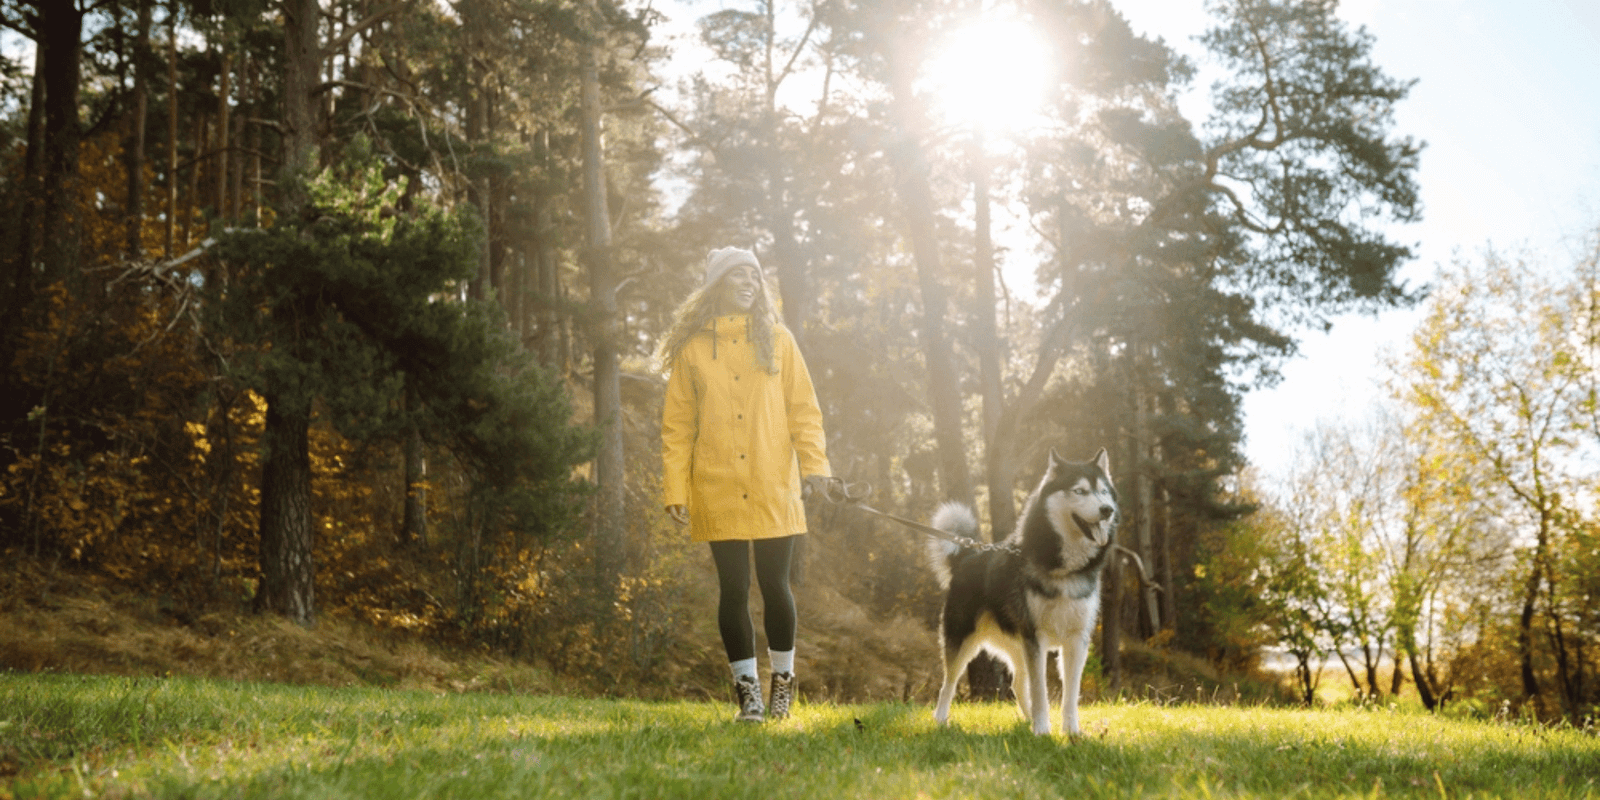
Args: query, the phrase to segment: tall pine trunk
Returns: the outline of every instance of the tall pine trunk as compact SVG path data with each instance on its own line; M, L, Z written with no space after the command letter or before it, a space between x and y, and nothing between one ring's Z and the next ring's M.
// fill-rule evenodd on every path
M42 283L46 284L62 279L74 284L78 278L80 217L77 202L79 179L79 153L82 135L79 113L83 14L74 2L45 2L39 12L37 45L42 53L44 100L41 226L42 236L37 252L43 265Z
M319 153L315 127L315 105L311 94L319 81L320 49L318 36L319 0L284 0L284 28L285 40L283 98L283 148L282 178L288 182L285 204L289 211L298 211L307 201L303 184L318 166Z
M263 438L265 454L261 484L259 557L261 576L255 604L258 611L274 611L302 625L310 625L315 619L313 547L314 543L311 507L311 469L309 451L310 406L308 402L299 401L291 396L295 389L268 391L266 398L268 407Z
M171 0L168 9L168 34L166 54L167 80L167 95L166 190L164 237L164 257L170 259L176 255L176 226L178 195L178 170L177 143L179 127L179 102L176 88L178 79L177 30L177 0Z
M595 469L598 486L594 540L594 552L597 588L603 599L615 587L623 566L625 478L616 293L617 279L613 268L602 134L597 41L584 44L581 69L581 102L584 196L588 229L587 245L592 315L593 387L596 423L602 433Z
M1134 373L1131 377L1133 408L1133 448L1136 458L1124 467L1135 483L1130 494L1135 503L1134 546L1146 567L1156 565L1154 546L1155 526L1155 487L1151 474L1155 459L1154 437L1149 421L1152 399L1145 387L1143 375L1150 364L1140 351L1145 346L1135 340L1130 346ZM1157 591L1153 585L1146 585L1141 579L1139 606L1139 632L1144 639L1154 636L1162 627Z
M232 136L231 109L233 54L229 43L224 42L222 46L217 103L218 107L217 140L213 167L214 171L213 200L216 217L221 220L228 220L232 218L228 194L228 176L230 172L230 151L233 147Z
M947 301L928 162L923 149L923 137L928 128L924 111L913 89L916 61L901 47L889 47L890 106L896 129L888 154L908 230L923 308L918 330L929 381L928 391L933 420L940 493L945 500L976 505L966 451L961 390L951 342L946 332ZM966 674L973 699L999 699L1003 694L1002 671L994 660L982 654L970 663Z
M44 48L36 48L29 110L26 126L26 154L21 182L18 189L21 201L17 203L19 234L16 251L6 254L10 257L0 297L0 364L10 364L17 345L16 332L24 311L32 302L37 289L35 267L39 241L39 211L44 191ZM11 370L0 370L0 408L8 420L25 414L29 402L22 391L11 388L21 378Z
M947 300L928 165L922 149L922 137L927 125L911 82L915 66L901 53L891 53L891 103L897 128L891 161L909 233L923 306L919 332L927 370L942 497L972 505L974 496L966 454L960 386L952 348L946 329Z
M147 131L149 71L151 66L149 43L151 23L151 0L137 0L137 30L132 47L134 64L134 80L129 140L126 149L127 184L126 225L126 253L129 258L139 258L143 253L142 230L144 213L146 145Z
M975 343L978 354L982 405L982 427L989 498L991 527L997 539L1015 528L1017 511L1013 497L1015 470L1010 464L1014 457L1007 442L998 435L1004 400L1001 365L1004 361L1003 344L997 332L995 266L991 227L989 169L981 125L974 133L969 155L975 205L975 250L973 263L975 287Z
M265 445L259 519L261 584L256 605L258 610L280 613L302 625L314 622L314 574L311 506L311 471L308 439L312 405L301 386L279 386L266 393L267 411L263 440ZM317 33L319 7L318 0L287 0L284 19L285 43L283 114L285 156L282 182L286 187L284 224L297 224L307 199L303 183L319 163L311 88L318 82L319 48ZM294 319L279 319L279 331L292 331ZM274 346L293 352L293 342L274 342Z

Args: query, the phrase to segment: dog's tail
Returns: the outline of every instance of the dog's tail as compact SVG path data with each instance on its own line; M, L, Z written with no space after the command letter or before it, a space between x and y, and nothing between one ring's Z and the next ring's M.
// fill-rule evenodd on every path
M930 521L932 527L969 539L977 539L979 534L978 521L972 507L958 502L946 502L937 509ZM927 536L927 555L929 564L942 588L949 589L952 573L952 560L962 549L958 544L932 536Z

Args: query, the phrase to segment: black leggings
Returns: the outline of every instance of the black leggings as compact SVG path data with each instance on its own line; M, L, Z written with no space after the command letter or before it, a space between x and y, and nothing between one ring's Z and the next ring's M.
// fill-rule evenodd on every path
M719 578L720 592L718 619L722 639L730 663L755 657L754 627L749 609L750 554L753 549L756 575L764 603L764 627L770 649L781 652L793 650L796 636L797 615L790 587L790 569L796 535L774 539L714 541L710 543Z

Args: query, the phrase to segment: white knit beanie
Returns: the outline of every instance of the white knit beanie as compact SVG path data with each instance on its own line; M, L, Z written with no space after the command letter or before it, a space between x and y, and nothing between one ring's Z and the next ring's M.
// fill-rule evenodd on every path
M747 265L752 267L756 270L758 277L761 277L761 265L752 251L733 247L726 247L713 250L708 255L706 263L705 285L709 286L717 282L730 270L737 266Z

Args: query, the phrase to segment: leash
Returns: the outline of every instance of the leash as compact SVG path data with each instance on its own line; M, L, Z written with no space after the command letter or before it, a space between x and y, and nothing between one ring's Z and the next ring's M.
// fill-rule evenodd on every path
M856 509L880 518L897 523L909 529L947 541L966 549L973 549L984 552L1001 551L1017 555L1022 554L1019 547L1002 543L983 542L875 509L864 502L873 492L871 485L864 483L848 483L836 476L825 479L823 498L835 504Z
M963 548L987 552L1000 551L1020 556L1020 547L1003 543L983 542L965 537L912 520L877 510L863 502L873 494L872 485L863 482L849 483L840 478L826 477L822 496L831 503L856 509L914 530L955 544ZM1131 560L1139 573L1141 588L1148 586L1164 593L1164 588L1150 577L1143 560L1138 553L1119 543L1113 546L1117 551Z

